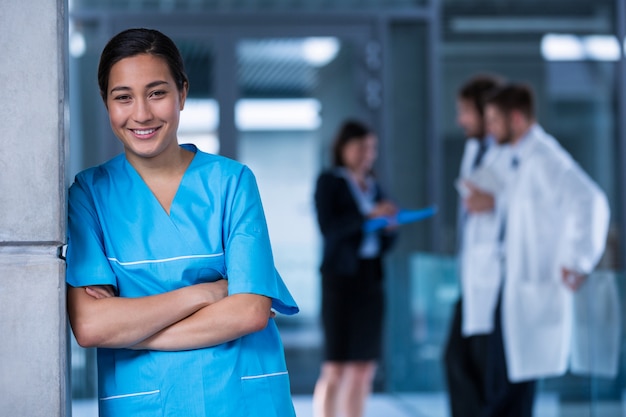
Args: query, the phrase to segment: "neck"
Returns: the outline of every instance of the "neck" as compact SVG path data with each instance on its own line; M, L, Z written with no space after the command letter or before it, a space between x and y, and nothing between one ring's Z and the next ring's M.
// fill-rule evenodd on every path
M173 173L183 172L193 158L193 153L175 144L175 147L152 158L127 157L132 166L143 176L147 175L155 177L164 175L167 176Z
M362 179L366 177L367 176L367 172L366 171L361 169L357 169L347 168L349 173L354 177L360 179Z
M528 133L531 129L534 123L533 121L528 121L528 122L519 127L513 136L513 141L512 139L511 144L514 146L520 143L522 140Z

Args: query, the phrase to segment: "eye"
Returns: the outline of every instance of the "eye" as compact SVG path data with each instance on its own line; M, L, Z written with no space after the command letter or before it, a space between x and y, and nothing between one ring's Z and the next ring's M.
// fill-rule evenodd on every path
M164 90L158 90L151 92L149 95L150 98L154 98L156 99L161 98L167 94L168 93Z
M114 101L123 102L127 102L131 100L131 96L127 94L122 94L120 95L114 96L113 99Z

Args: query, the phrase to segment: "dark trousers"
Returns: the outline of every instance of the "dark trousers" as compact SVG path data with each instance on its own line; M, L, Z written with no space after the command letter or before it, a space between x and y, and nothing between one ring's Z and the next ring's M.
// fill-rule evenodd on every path
M456 304L448 341L445 351L445 365L449 400L452 417L531 417L535 393L535 381L512 383L508 380L502 337L499 301L495 314L494 330L491 334L462 337L462 299Z

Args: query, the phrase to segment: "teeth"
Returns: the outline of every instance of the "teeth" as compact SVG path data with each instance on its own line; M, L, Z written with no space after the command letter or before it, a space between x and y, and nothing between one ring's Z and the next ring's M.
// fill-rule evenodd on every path
M135 130L135 133L139 135L147 135L152 133L156 130L154 129L150 129L146 130Z

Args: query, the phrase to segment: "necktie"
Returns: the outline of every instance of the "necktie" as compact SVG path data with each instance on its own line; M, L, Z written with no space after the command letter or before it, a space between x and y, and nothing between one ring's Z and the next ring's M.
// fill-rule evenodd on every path
M506 215L502 215L502 220L499 237L499 241L502 242L504 241L506 232ZM511 171L515 172L519 166L519 159L517 155L514 155L511 160Z
M479 148L472 165L472 169L476 169L480 165L485 154L487 149L487 145L486 140L483 139L480 143Z

